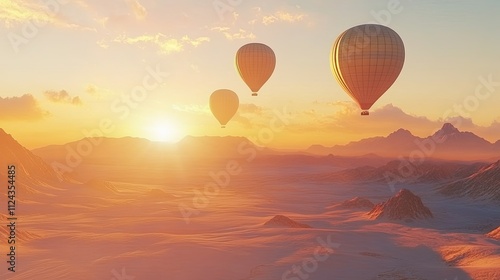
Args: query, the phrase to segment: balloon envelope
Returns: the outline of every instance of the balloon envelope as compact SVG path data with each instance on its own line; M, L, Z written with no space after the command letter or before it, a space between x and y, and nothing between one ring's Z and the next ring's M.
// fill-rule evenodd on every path
M405 51L403 42L399 35L391 29L385 26L374 24L364 24L348 29L339 36L333 46L330 57L332 72L341 86L358 104L362 110L367 110L388 90L398 77L403 67L405 56ZM364 111L361 115L368 115L368 111Z
M213 114L219 122L223 129L230 119L234 116L238 109L239 105L239 99L236 93L230 90L226 89L220 89L215 91L211 94L209 102L210 108Z
M275 68L276 58L272 49L266 45L261 43L250 43L241 47L236 54L236 66L240 75L243 80L252 91L255 97L261 88L271 76Z

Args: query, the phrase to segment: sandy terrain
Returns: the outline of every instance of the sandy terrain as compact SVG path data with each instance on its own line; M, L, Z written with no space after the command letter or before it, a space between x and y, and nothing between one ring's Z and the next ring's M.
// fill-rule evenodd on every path
M244 163L239 174L231 176L228 185L220 188L203 188L215 180L207 174L222 171L223 165L210 165L192 170L185 166L181 169L110 165L82 165L75 173L84 184L62 183L46 193L19 198L18 213L18 226L28 238L18 241L16 273L7 272L6 263L2 262L0 279L177 279L181 280L210 279L218 280L305 279L500 279L500 241L487 237L486 233L498 227L500 208L497 204L443 196L437 192L434 184L401 185L421 197L424 204L432 211L434 218L409 222L375 221L369 219L367 209L344 208L334 206L359 195L377 204L395 195L386 184L368 184L320 182L308 183L289 180L290 174L299 174L301 169L314 173L314 168L303 169L299 164L271 170L265 166ZM289 228L286 224L269 227L263 224L278 214L313 228ZM321 165L316 170L325 170Z

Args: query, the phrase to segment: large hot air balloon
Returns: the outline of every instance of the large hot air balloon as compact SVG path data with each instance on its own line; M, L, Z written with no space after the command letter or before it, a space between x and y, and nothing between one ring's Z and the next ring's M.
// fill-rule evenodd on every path
M211 94L209 102L211 111L221 125L222 128L225 128L225 126L232 117L234 116L238 109L239 105L239 99L236 93L230 90L226 89L220 89L215 91Z
M257 93L270 77L275 69L276 59L275 55L272 49L265 44L257 43L250 43L241 47L236 54L236 66L241 77L253 93L252 96L257 96Z
M391 29L385 26L374 24L364 24L348 29L339 36L333 46L330 57L332 71L341 86L359 105L362 110L361 115L369 115L368 111L373 104L387 91L396 80L402 69L405 57L405 51L403 42L399 35Z

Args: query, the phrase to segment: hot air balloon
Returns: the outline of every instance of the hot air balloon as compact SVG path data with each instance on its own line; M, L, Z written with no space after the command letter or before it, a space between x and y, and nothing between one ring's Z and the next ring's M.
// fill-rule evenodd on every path
M399 35L391 29L385 26L374 24L364 24L349 29L344 32L336 39L331 52L330 59L332 71L338 82L341 86L358 104L363 111L360 115L369 115L368 109L388 90L398 77L403 67L405 56L405 51L403 42Z
M261 43L250 43L241 47L236 54L236 66L241 77L253 93L252 96L257 96L257 93L270 77L275 69L276 59L275 55L272 49L266 45Z
M221 125L222 128L225 128L225 126L232 117L234 116L238 109L239 105L239 99L236 93L230 90L226 89L220 89L215 91L211 94L209 102L211 111Z

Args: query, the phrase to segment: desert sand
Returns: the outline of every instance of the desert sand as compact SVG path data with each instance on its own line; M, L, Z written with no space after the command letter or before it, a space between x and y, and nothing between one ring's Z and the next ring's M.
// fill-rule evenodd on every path
M362 160L350 167L335 166L325 157L310 157L309 162L284 160L257 155L254 161L234 157L203 160L195 164L189 156L166 162L160 157L149 163L84 161L70 173L58 177L46 168L52 161L48 159L43 160L29 151L21 152L20 144L4 135L4 149L16 150L25 162L19 162L17 221L18 235L16 273L7 272L7 262L1 262L0 279L173 279L184 280L207 279L219 280L308 279L500 279L500 241L487 235L499 226L500 205L493 194L486 199L442 193L441 189L446 183L429 182L425 175L391 186L375 177L346 180L346 172L355 172L364 165ZM374 218L369 215L371 203L379 204L393 200L403 188L417 197L433 215L414 215L413 219ZM467 186L480 184L471 180L482 172L493 173L494 163L462 163L474 169L466 180ZM362 202L360 206L339 207L347 201ZM439 162L446 171L457 163ZM379 168L389 168L395 164L380 163ZM7 233L2 227L1 238L5 240ZM398 201L400 207L405 207L405 201ZM12 156L11 161L19 161L18 157Z

